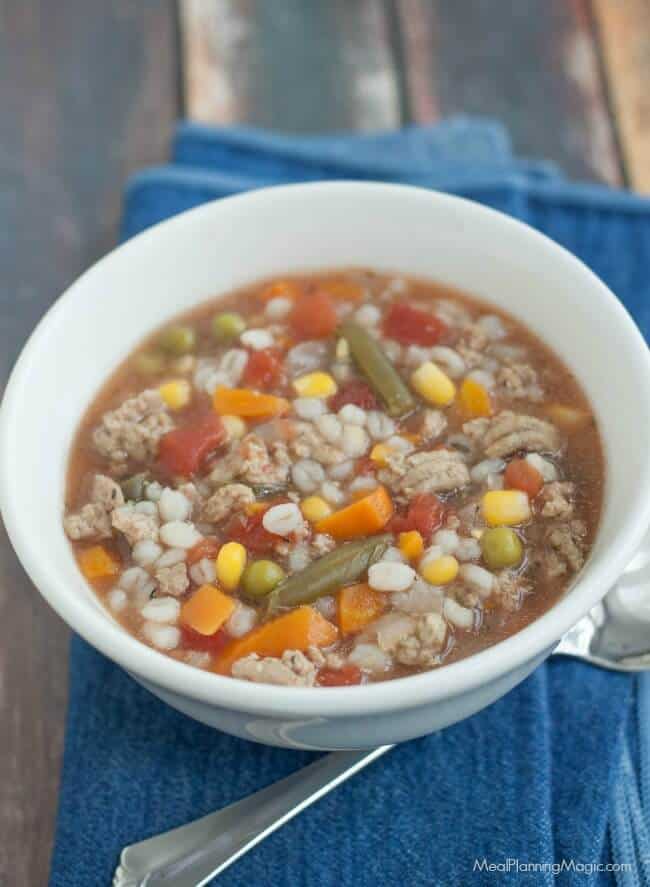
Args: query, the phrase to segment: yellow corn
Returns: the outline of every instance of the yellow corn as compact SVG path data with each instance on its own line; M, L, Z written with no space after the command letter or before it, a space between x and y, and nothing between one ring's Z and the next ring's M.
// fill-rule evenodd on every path
M245 547L241 544L237 542L227 542L220 549L216 561L216 570L218 582L226 589L230 591L234 590L238 585L245 567L247 558L247 553Z
M247 428L246 424L240 417L232 415L225 415L220 418L226 432L227 441L230 441L242 438L246 434Z
M189 381L182 379L177 380L172 380L162 384L159 388L159 393L169 408L174 410L183 408L188 404L191 398L191 387Z
M302 501L300 506L303 516L309 521L313 523L317 522L329 516L333 512L331 507L321 496L311 496L306 498Z
M305 375L298 378L293 381L293 386L297 394L302 397L322 398L326 398L336 393L337 389L337 385L334 379L330 374L321 371L317 371Z
M427 401L437 406L447 406L454 400L456 393L456 386L448 376L433 362L425 362L411 374L411 384L415 391Z
M388 458L395 450L385 443L379 443L374 445L369 455L371 460L376 463L380 467L386 467L388 464Z
M428 561L421 567L421 574L425 581L433 585L444 585L453 581L458 574L459 568L459 564L455 557L448 555L444 555L434 560Z
M460 388L459 399L462 410L469 416L473 418L478 417L488 417L492 415L492 405L489 391L482 384L471 378L466 378L463 382Z
M411 531L403 532L399 534L398 544L401 552L406 558L412 561L419 559L424 551L424 544L422 536L416 529Z
M244 510L245 510L247 514L252 515L258 513L267 509L268 505L262 502L253 502L246 505Z
M531 515L529 500L526 493L516 490L492 490L483 495L482 506L483 517L489 526L507 526L521 524L530 519Z

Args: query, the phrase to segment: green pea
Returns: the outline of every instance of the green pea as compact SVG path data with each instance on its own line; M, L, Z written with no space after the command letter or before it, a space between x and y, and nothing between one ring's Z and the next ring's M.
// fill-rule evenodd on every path
M212 332L214 337L219 341L223 341L236 338L246 329L246 324L243 318L237 313L226 312L214 316L212 320Z
M242 582L245 593L251 597L258 598L264 597L270 593L285 577L285 573L279 565L269 560L260 560L252 563L245 570L242 578Z
M157 351L148 351L137 354L134 361L136 370L145 375L151 376L159 374L164 371L166 362L164 355Z
M175 356L183 355L193 351L196 343L196 336L194 331L191 327L180 325L172 325L163 331L159 338L159 346L166 352Z
M485 530L480 541L483 558L488 567L495 569L517 566L521 562L523 555L523 548L521 540L514 530L506 527L498 527Z
M124 495L127 500L138 501L144 498L144 488L148 477L146 473L138 473L128 478L121 482L121 488Z

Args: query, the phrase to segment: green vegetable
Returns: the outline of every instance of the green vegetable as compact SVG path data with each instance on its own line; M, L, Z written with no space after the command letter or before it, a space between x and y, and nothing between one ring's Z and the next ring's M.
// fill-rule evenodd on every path
M285 573L279 565L269 560L261 560L251 563L245 570L242 579L242 584L245 592L249 597L259 598L267 596L285 577Z
M347 342L354 361L375 392L385 403L388 413L394 417L400 417L414 410L417 403L404 381L383 352L379 343L360 325L353 321L344 321L341 325L340 332Z
M190 327L182 325L172 325L163 331L160 336L158 342L159 346L166 352L175 356L180 356L189 353L194 350L196 343L196 338L195 331Z
M214 316L212 320L212 332L214 337L219 341L237 338L246 328L246 324L243 318L237 313L226 312Z
M265 499L280 495L286 492L287 488L287 484L254 484L250 486L257 500L258 499Z
M498 527L485 530L480 541L484 562L492 569L498 569L517 566L521 562L523 555L523 545L518 535L513 529L505 527Z
M164 372L166 361L164 355L157 351L147 351L136 355L134 362L136 370L145 375L156 375Z
M380 535L343 545L313 562L303 570L290 576L275 588L270 599L269 608L271 612L281 608L287 608L312 602L319 597L333 592L344 586L358 581L367 571L370 566L380 559L390 543L392 535Z
M128 478L121 482L121 488L126 500L138 501L144 498L144 491L148 478L147 473L138 473Z

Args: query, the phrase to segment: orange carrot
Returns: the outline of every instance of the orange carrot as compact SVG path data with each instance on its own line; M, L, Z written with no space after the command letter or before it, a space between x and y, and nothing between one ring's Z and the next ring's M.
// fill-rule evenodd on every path
M115 575L120 571L120 563L101 545L97 545L86 549L80 553L78 558L80 569L87 580L103 578Z
M213 585L206 584L201 586L181 608L180 622L202 635L213 635L231 615L235 608L235 602L233 598L225 594Z
M261 417L278 415L287 411L289 407L288 401L282 398L267 394L263 394L250 389L239 389L220 386L215 391L213 397L213 405L216 412L222 415L233 415L243 417Z
M348 634L358 632L380 615L386 607L386 595L372 589L365 583L349 586L340 590L338 597L338 618L339 626L343 634Z
M466 378L460 387L459 400L462 411L472 417L488 417L492 415L493 410L490 395L487 389L482 385L476 381L470 378Z
M275 298L283 298L295 301L299 299L303 294L302 289L299 284L294 281L281 279L273 282L266 286L261 292L259 298L264 304Z
M338 540L346 540L363 537L377 533L386 526L393 513L393 506L391 498L383 486L379 486L369 494L342 509L337 511L315 524L315 532L320 533L326 533Z
M221 650L215 661L214 670L221 674L230 674L233 663L239 659L253 653L262 657L269 656L279 657L288 649L304 651L310 646L330 646L338 637L338 629L316 610L309 606L300 606L261 625L242 637L234 640Z
M531 500L540 492L544 482L542 474L532 465L525 459L513 459L508 465L504 473L504 484L506 488L515 489L525 492Z

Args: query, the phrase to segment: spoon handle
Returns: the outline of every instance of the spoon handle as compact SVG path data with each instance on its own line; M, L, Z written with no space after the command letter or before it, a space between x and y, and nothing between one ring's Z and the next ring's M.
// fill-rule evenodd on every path
M186 825L124 848L113 882L114 887L201 887L250 849L303 810L393 747L386 745L371 750L335 752L322 757L310 765L233 804Z

